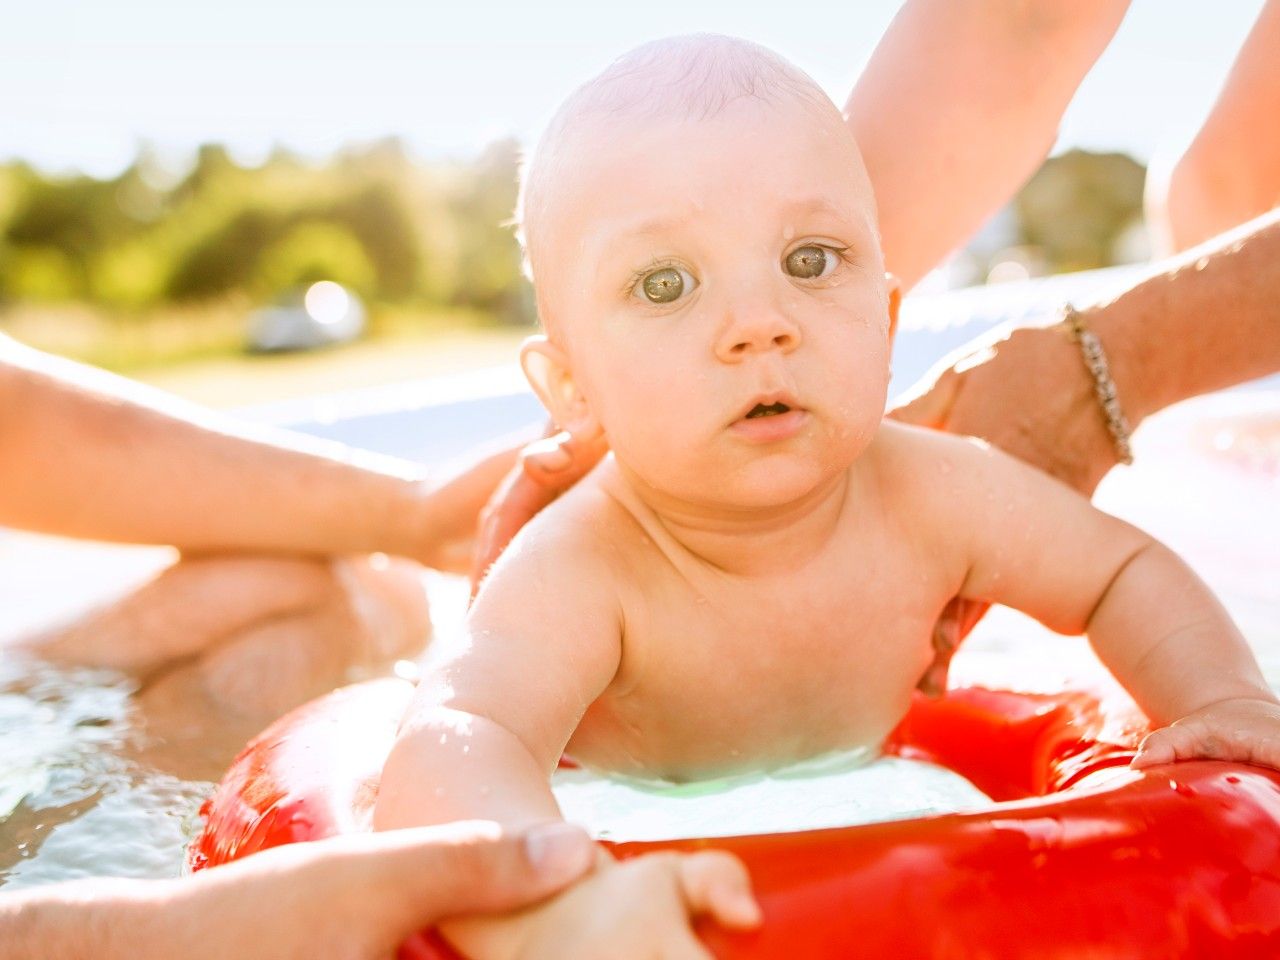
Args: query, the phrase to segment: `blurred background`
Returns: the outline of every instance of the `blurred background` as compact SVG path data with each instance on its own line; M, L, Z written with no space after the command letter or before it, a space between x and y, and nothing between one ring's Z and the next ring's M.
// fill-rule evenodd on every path
M900 3L893 0L814 0L799 6L658 0L639 6L572 2L447 4L432 0L162 2L158 0L47 0L7 7L0 47L0 330L24 342L138 377L219 406L508 362L535 318L510 227L520 154L570 88L632 46L671 33L705 30L744 36L776 49L809 71L840 105ZM1135 0L1123 27L1074 100L1050 159L1010 204L922 287L937 289L1140 261L1150 253L1141 216L1146 167L1185 146L1207 112L1263 0L1238 0L1209 7L1194 0Z

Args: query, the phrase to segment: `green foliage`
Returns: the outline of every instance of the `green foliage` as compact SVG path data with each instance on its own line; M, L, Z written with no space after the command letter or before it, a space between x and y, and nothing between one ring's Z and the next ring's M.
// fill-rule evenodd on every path
M332 223L313 222L301 224L265 250L257 260L252 289L264 299L271 299L321 280L335 280L366 297L377 288L376 269L359 240L347 229Z
M527 285L519 273L519 254L507 222L515 202L516 147L500 143L470 164L416 165L396 140L342 153L324 164L309 164L279 150L262 167L241 167L221 145L202 146L184 177L166 180L153 157L144 150L133 165L113 180L47 177L19 163L0 166L0 304L76 302L129 317L185 305L265 302L316 279L333 279L353 287L376 308L413 309L456 305L531 321Z
M515 141L498 141L471 162L416 164L397 141L389 140L345 152L322 164L311 164L280 150L259 167L241 167L221 145L202 146L184 177L168 177L145 148L131 167L112 180L46 176L19 162L0 166L0 305L16 309L24 303L80 304L134 324L143 316L180 311L194 325L219 305L242 311L316 279L333 279L355 288L372 305L375 328L381 311L401 317L436 308L516 323L533 322L532 299L509 222L515 203L519 148ZM1140 215L1143 169L1128 157L1071 152L1048 161L1014 200L1019 244L1056 271L1105 265L1113 261L1117 236Z
M83 293L83 276L77 265L67 253L57 247L43 244L16 244L6 250L0 275L0 281L4 286L6 299L23 300L39 303L58 303L77 298Z

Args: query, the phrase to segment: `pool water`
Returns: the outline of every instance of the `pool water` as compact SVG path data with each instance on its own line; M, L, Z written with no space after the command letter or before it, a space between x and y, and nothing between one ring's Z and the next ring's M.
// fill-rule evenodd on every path
M565 818L584 825L595 837L619 842L742 835L746 833L777 833L863 824L980 808L991 800L965 778L941 766L917 760L854 753L816 758L780 770L681 784L614 777L604 778L583 770L560 770L553 779L553 790Z
M198 828L197 808L240 745L255 732L230 717L157 718L140 715L128 680L106 671L60 670L0 655L0 884L12 888L90 875L170 876L180 872L184 845ZM1146 423L1135 439L1135 465L1109 475L1095 498L1098 505L1150 531L1182 554L1220 596L1253 646L1273 687L1280 684L1280 380L1183 403ZM974 806L984 798L949 773L906 761L829 758L822 775L797 780L790 772L691 787L642 783L606 784L571 773L560 775L558 788L564 808L617 840L671 835L673 821L689 836L843 824ZM537 405L505 370L358 395L281 405L253 412L262 420L303 422L309 431L386 453L440 463L480 442L539 419ZM47 625L121 592L172 560L171 551L73 543L0 530L0 654L5 640ZM1021 678L1032 672L1062 679L1088 660L1084 640L1058 637L1022 615L997 608L984 620L953 665L953 680ZM965 341L992 321L1030 307L1003 291L1008 302L953 296L951 312L964 320L943 329L936 318L947 314L931 300L908 309L894 360L902 388L943 352ZM451 629L465 610L466 586L456 578L426 573L437 633Z

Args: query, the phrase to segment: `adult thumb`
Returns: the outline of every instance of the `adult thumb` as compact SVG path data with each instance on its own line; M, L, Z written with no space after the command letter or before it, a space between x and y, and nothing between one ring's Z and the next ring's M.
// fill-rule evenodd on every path
M937 429L944 429L959 389L960 377L952 367L948 366L939 372L928 374L894 402L887 414L889 418L902 422Z
M496 823L463 823L435 827L388 831L377 836L387 838L383 857L373 856L369 862L375 874L370 885L381 888L381 900L395 911L387 925L402 937L445 918L461 915L509 911L546 898L582 876L595 863L596 846L581 828L560 821L535 825L522 834L504 834Z

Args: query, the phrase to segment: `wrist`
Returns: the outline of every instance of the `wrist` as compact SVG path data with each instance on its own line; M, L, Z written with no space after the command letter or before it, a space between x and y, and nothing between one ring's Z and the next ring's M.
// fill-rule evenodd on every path
M1164 372L1159 365L1141 363L1140 325L1129 313L1122 300L1078 311L1085 325L1097 336L1106 354L1111 376L1116 388L1116 395L1131 431L1136 431L1141 422L1167 404L1159 398L1162 391L1159 380Z
M363 516L364 530L356 532L361 542L359 548L348 552L365 553L383 553L411 559L431 566L432 550L438 543L444 520L437 489L430 480L417 477L378 476L365 493L369 507Z

